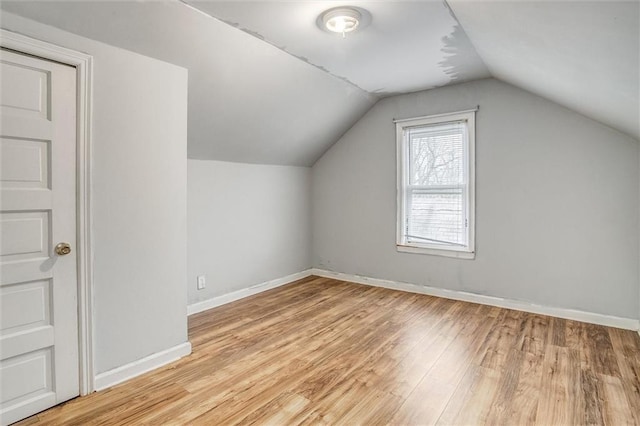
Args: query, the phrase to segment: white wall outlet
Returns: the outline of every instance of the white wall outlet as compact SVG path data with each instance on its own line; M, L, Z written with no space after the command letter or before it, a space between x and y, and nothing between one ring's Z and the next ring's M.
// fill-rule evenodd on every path
M204 275L199 275L201 276L197 276L197 289L200 290L205 289L206 285L206 280Z

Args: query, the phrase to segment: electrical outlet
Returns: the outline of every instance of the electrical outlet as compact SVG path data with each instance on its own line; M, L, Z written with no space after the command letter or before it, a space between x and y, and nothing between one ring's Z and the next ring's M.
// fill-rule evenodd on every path
M199 276L197 276L197 289L200 290L205 289L206 285L205 275L201 275Z

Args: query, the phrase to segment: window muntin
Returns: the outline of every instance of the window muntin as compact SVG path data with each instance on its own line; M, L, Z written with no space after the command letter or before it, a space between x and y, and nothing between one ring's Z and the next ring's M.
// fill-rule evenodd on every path
M474 111L401 121L397 122L398 144L399 202L398 215L398 250L450 255L458 257L472 257L473 251L473 159Z

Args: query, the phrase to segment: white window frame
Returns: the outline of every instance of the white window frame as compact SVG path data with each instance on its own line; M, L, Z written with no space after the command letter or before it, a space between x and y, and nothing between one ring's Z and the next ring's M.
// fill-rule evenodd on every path
M399 252L415 253L453 257L463 259L475 259L475 115L477 109L399 120L394 120L396 124L397 164L397 234L396 245ZM411 242L407 242L405 229L407 221L406 213L408 180L408 161L409 147L407 135L409 129L423 126L463 121L467 123L467 131L468 137L466 153L467 177L466 217L467 221L468 242L467 246L460 246Z

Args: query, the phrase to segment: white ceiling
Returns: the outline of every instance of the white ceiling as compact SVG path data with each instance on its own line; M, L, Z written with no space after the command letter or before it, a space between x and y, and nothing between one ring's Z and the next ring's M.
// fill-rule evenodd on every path
M188 157L254 163L310 166L356 121L376 102L375 97L300 60L248 34L194 10L175 0L156 2L129 1L125 2L33 2L29 1L9 2L3 0L0 4L1 9L77 34L185 67L189 70Z
M316 18L323 10L346 3L331 1L212 1L192 0L130 1L0 1L1 9L93 39L189 68L189 158L195 158L271 164L311 165L382 96L431 88L456 82L493 76L548 98L640 139L639 110L639 2L594 1L588 2L543 1L479 1L457 0L385 1L379 0L346 2L371 12L371 23L360 32L347 35L346 39L321 31L316 25Z
M547 98L635 137L640 138L639 84L640 80L640 2L634 1L486 1L448 0L452 9L493 76Z
M455 82L489 77L489 72L444 2L436 1L393 2L389 1L349 1L350 6L365 9L370 17L368 25L360 30L349 34L343 39L341 35L329 33L320 29L316 22L324 10L346 4L342 1L217 1L183 0L204 12L253 35L305 61L322 68L332 75L347 80L370 93L384 95L422 90Z

